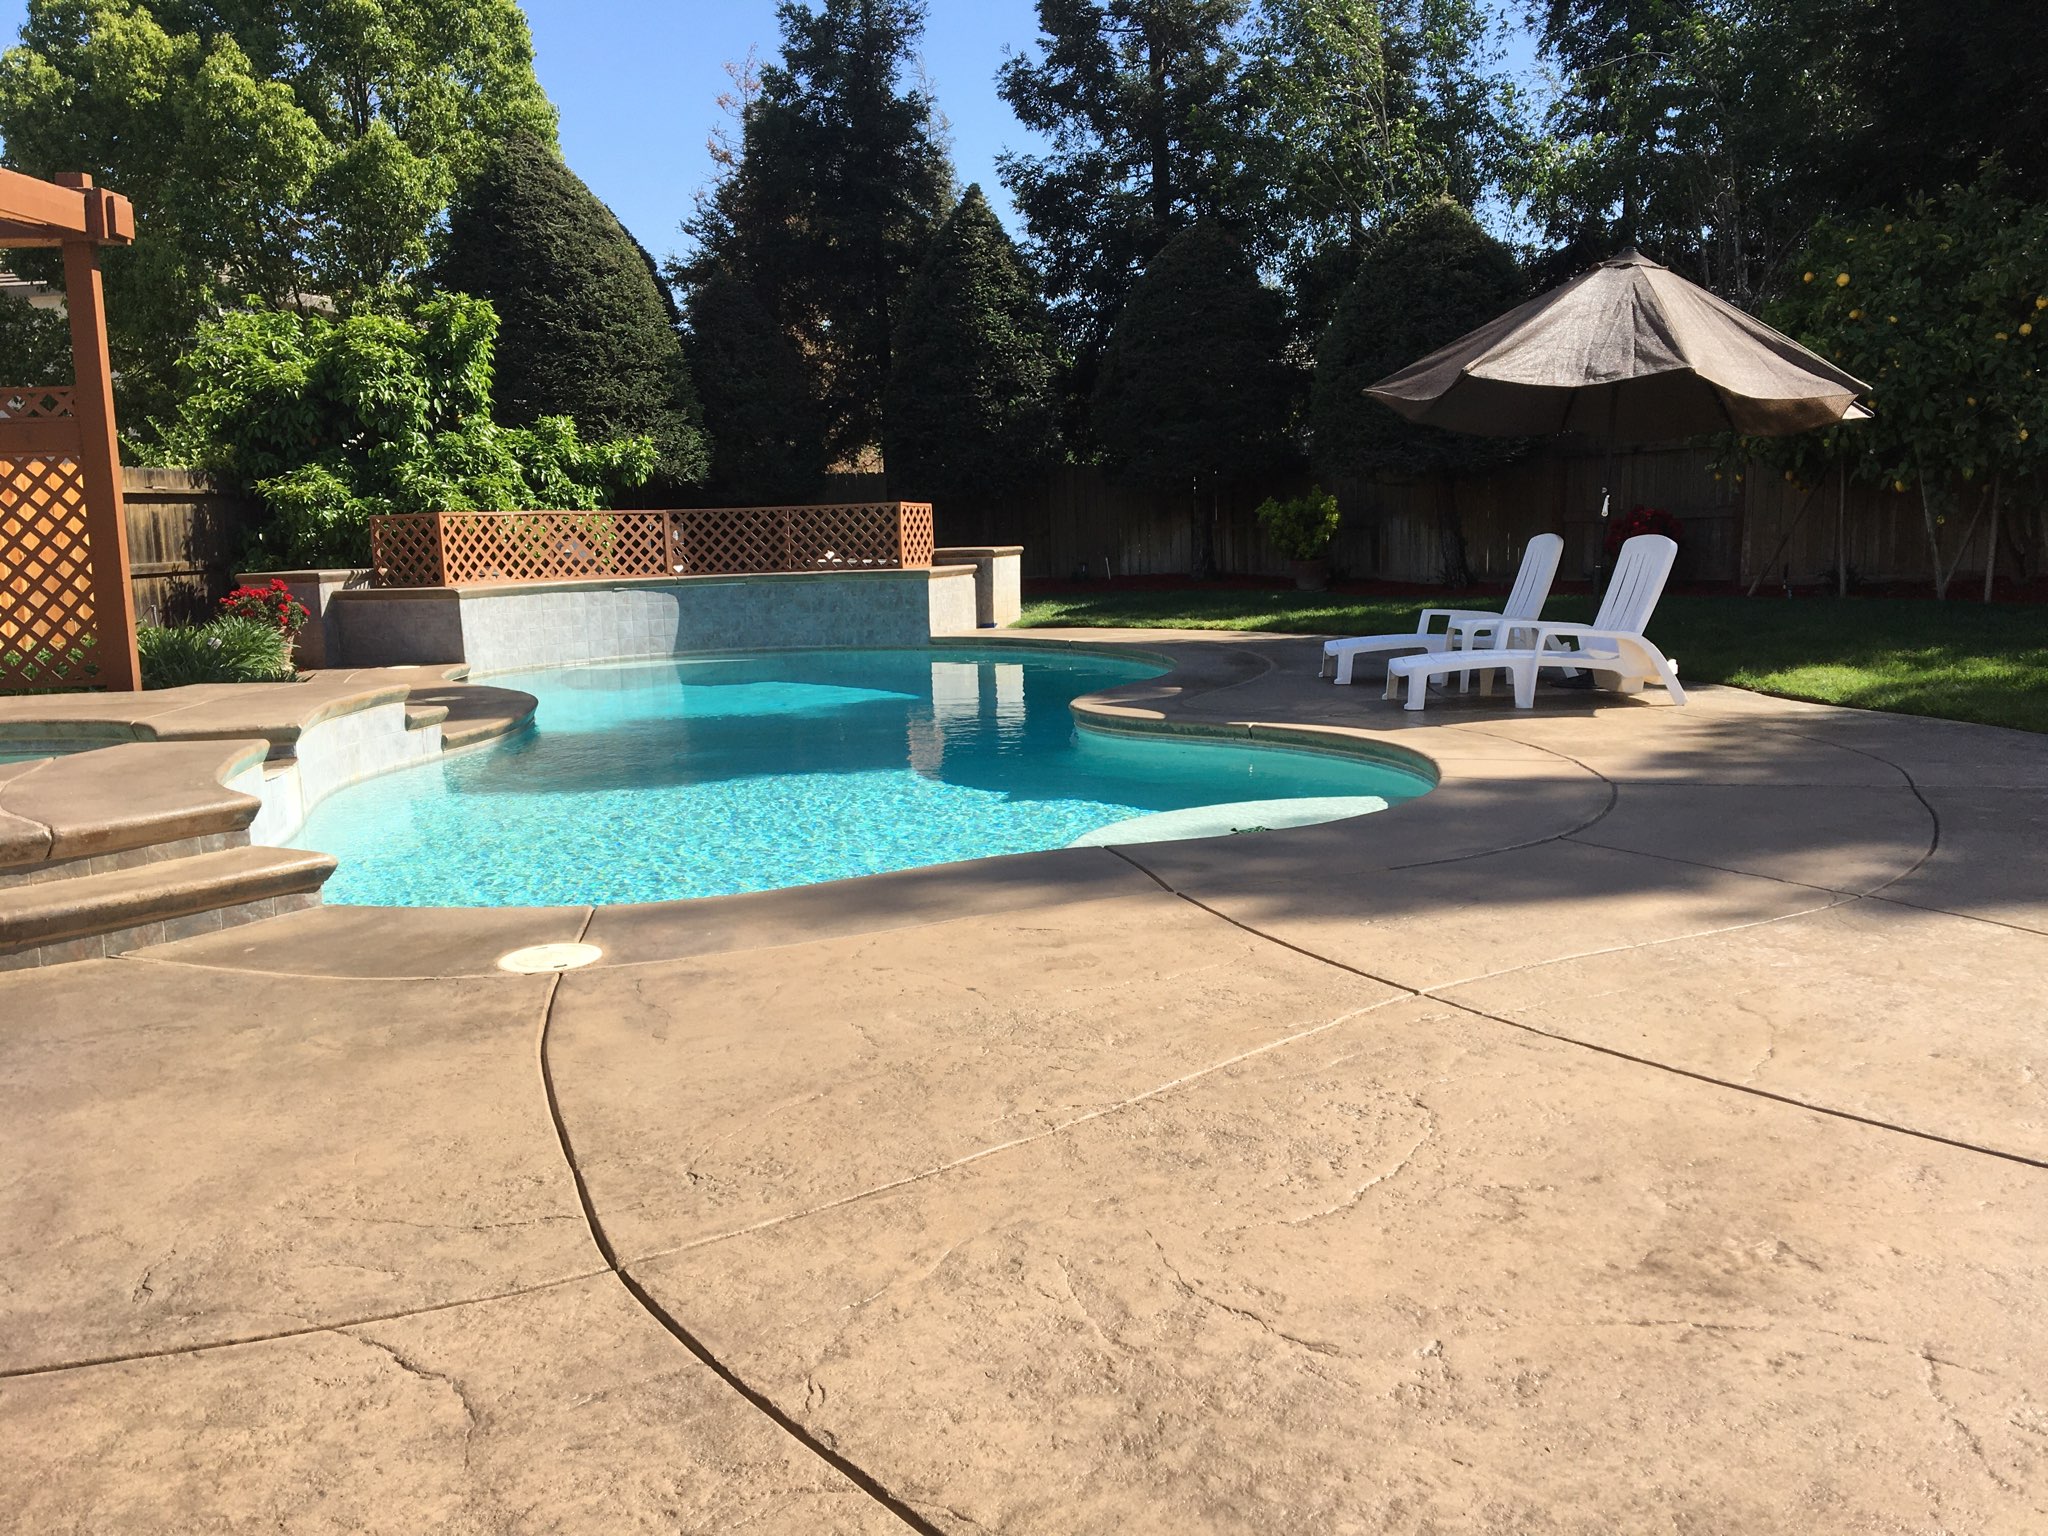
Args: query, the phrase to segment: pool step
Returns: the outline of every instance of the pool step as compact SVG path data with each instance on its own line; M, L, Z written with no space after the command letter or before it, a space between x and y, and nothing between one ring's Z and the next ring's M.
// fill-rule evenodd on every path
M241 845L97 873L85 873L0 889L0 971L106 956L253 921L316 904L320 887L336 867L332 856L300 850Z

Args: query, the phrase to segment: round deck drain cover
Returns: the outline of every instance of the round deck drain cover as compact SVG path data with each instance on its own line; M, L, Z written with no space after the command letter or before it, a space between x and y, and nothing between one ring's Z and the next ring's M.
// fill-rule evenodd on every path
M566 971L586 966L601 958L603 951L597 946L580 943L550 943L516 949L501 956L496 963L501 970L522 974L540 974Z

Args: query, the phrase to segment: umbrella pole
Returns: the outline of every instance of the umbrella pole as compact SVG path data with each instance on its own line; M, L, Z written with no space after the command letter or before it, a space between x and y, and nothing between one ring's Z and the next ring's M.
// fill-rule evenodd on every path
M1595 597L1605 588L1605 548L1611 505L1615 466L1619 383L1610 386L1605 459L1598 529L1595 580Z

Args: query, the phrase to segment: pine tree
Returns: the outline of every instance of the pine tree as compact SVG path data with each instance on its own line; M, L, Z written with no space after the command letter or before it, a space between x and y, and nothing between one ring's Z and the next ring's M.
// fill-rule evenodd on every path
M450 215L447 248L435 275L442 287L490 299L502 319L496 357L495 415L505 424L523 426L544 415L569 415L589 437L641 434L653 437L659 457L658 481L673 486L702 479L706 457L696 399L670 306L646 253L547 143L523 136L501 145L460 192Z
M1236 174L1243 157L1230 130L1239 66L1234 36L1248 9L1247 0L1039 0L1039 56L1009 59L999 75L999 92L1024 125L1053 141L1046 155L1005 154L999 161L1002 177L1024 218L1054 311L1085 370L1106 340L1132 284L1175 233L1201 218L1224 214L1243 198Z
M804 361L789 337L779 329L747 281L720 262L697 271L687 305L688 359L699 385L705 429L712 447L707 490L720 501L741 504L771 504L811 500L827 463L823 420Z
M1319 346L1310 401L1312 459L1325 479L1379 475L1435 478L1439 489L1439 527L1445 583L1460 586L1469 580L1462 534L1452 497L1453 476L1498 465L1518 451L1515 440L1471 436L1413 424L1366 396L1365 388L1508 310L1523 296L1524 280L1513 253L1482 229L1468 209L1445 199L1423 206L1368 238L1355 276Z
M746 277L813 367L833 453L849 459L880 443L880 401L887 381L892 338L904 295L952 198L952 173L931 97L909 82L926 15L923 0L824 0L817 10L793 0L779 9L784 41L779 61L760 70L759 93L744 104L738 163L710 196L702 200L691 228L699 247L692 271L713 260Z
M1223 480L1267 468L1285 457L1292 379L1281 358L1284 341L1284 303L1279 295L1261 283L1248 254L1221 226L1204 220L1172 239L1129 294L1105 354L1092 405L1096 434L1117 465L1134 479L1190 485L1198 527L1196 574L1206 574L1213 564L1202 502Z
M884 412L886 459L892 494L935 501L941 514L979 498L994 496L1027 480L1048 462L1056 442L1057 370L1048 317L1014 246L977 186L970 186L934 240L904 303Z

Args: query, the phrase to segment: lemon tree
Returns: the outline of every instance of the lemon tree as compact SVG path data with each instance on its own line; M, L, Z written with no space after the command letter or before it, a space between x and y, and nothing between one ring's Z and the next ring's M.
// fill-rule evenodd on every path
M1803 479L1816 479L1834 462L1858 479L1879 480L1920 495L1939 596L1943 595L1972 533L1988 512L1994 553L2002 503L2018 500L2040 517L2048 413L2048 206L2015 198L1994 170L1976 182L1897 212L1817 225L1797 262L1784 297L1766 312L1770 321L1872 385L1873 420L1775 444L1752 444L1753 455Z

